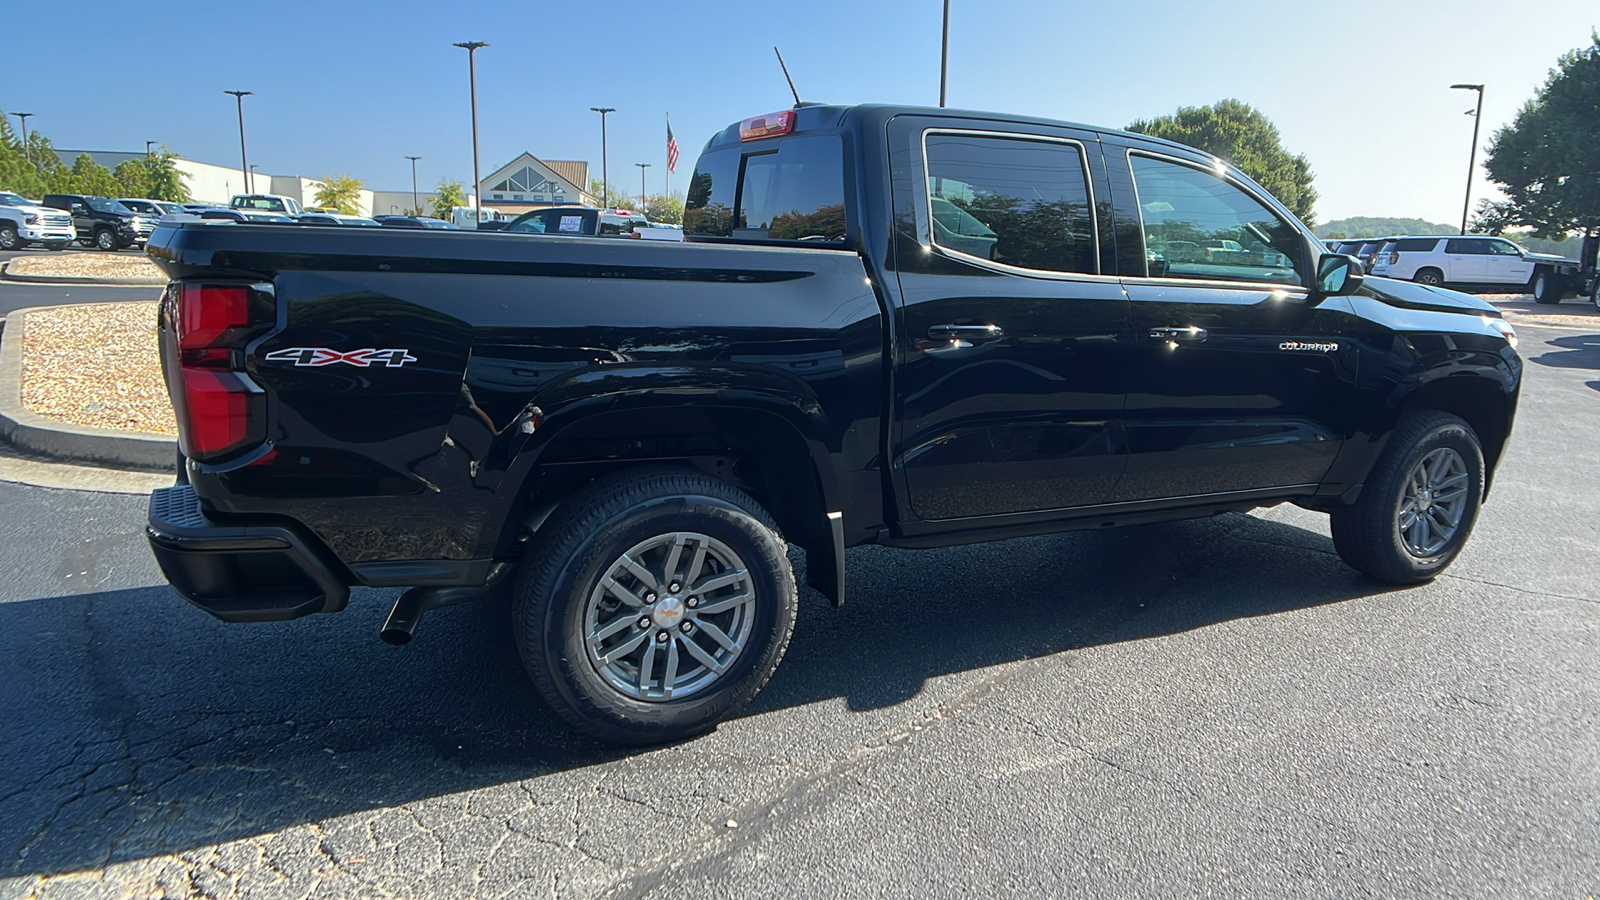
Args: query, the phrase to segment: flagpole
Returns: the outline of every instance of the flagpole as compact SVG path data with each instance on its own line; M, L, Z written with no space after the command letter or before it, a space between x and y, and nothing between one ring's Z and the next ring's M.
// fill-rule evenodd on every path
M671 194L670 184L671 172L670 147L667 152L668 158L668 164L665 169L666 177L666 194L669 198ZM670 111L666 115L666 122L669 135L671 134L670 123Z

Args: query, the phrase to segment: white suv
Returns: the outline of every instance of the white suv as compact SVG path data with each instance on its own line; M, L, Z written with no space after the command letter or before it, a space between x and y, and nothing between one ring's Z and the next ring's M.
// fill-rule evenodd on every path
M1570 262L1559 257L1534 253L1504 238L1480 235L1461 236L1409 236L1390 239L1376 255L1371 275L1470 290L1525 289L1532 287L1537 302L1552 303L1558 300L1558 285L1552 275L1557 265Z

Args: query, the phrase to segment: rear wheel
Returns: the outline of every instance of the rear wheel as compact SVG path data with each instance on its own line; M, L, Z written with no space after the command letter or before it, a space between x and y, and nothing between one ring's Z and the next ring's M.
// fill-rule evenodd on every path
M1413 280L1417 283L1432 286L1441 286L1443 283L1442 271L1432 268L1424 268L1415 273Z
M114 232L109 229L102 229L95 232L94 239L94 246L100 250L111 252L119 249L119 242Z
M1546 271L1541 271L1535 276L1532 291L1536 303L1548 305L1559 303L1563 292L1560 279Z
M635 744L665 742L705 732L753 698L771 676L787 648L796 616L797 590L784 542L770 518L747 494L716 479L691 471L664 467L613 473L576 492L547 522L526 554L513 609L514 632L522 659L540 693L557 713L584 732L607 741Z
M1386 449L1368 476L1357 503L1332 511L1331 524L1335 548L1348 565L1378 580L1396 584L1416 584L1435 578L1454 560L1470 535L1483 496L1484 464L1479 438L1467 423L1457 417L1438 411L1424 411L1408 415L1397 425Z
M1591 301L1596 308L1600 308L1600 272L1597 272L1591 287Z

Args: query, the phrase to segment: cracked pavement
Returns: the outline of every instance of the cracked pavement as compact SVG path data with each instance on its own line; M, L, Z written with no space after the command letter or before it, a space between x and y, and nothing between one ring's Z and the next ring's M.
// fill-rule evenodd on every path
M1600 531L1600 335L1522 327L1526 381L1516 434L1472 543L1447 578L1412 590L1383 589L1345 568L1333 553L1324 517L1287 506L1212 519L928 551L852 550L849 605L837 611L807 591L789 657L752 709L701 740L643 751L608 748L575 736L542 707L522 673L499 604L469 605L430 612L412 645L395 649L376 639L394 591L357 591L347 612L273 625L222 625L166 590L142 538L143 498L0 484L0 724L0 897L747 897L1285 895L1580 897L1600 893L1600 600L1594 551Z

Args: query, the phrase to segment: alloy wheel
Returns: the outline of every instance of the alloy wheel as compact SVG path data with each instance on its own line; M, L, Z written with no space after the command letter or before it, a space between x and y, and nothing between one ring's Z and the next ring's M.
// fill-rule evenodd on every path
M1449 447L1441 447L1423 456L1408 475L1395 523L1403 543L1410 554L1420 559L1436 555L1455 537L1467 509L1470 477L1466 462L1456 450Z
M745 562L723 542L695 532L671 532L652 537L633 546L606 569L588 597L583 616L584 640L590 664L611 688L632 699L655 703L680 700L706 691L731 668L748 646L755 627L756 591Z

